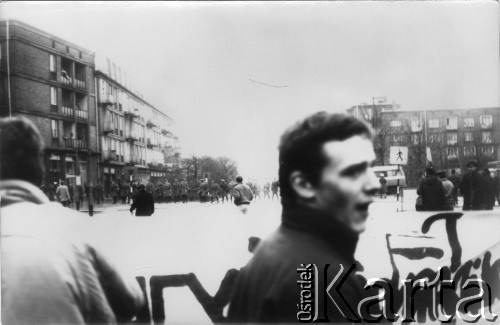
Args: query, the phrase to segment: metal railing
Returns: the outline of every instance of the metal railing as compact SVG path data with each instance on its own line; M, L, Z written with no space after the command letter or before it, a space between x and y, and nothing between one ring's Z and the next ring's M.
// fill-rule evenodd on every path
M87 141L85 140L83 140L64 138L65 147L69 148L86 149L87 147Z
M88 112L85 110L77 110L79 109L75 110L76 116L78 118L84 119L88 119Z
M74 109L70 107L62 106L62 114L68 116L74 116Z

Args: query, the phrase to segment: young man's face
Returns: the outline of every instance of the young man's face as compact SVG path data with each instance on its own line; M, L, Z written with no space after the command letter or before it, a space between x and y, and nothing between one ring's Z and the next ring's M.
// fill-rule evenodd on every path
M331 141L323 144L323 153L328 161L322 172L320 181L315 188L315 207L327 213L338 221L343 223L356 232L362 232L365 228L365 224L368 214L368 208L373 196L380 186L379 182L371 168L375 158L372 141L366 137L357 135L342 141Z

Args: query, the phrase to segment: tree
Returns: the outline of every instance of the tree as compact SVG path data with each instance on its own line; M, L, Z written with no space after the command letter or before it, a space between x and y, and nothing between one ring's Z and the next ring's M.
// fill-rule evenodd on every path
M205 156L199 157L194 156L183 160L183 164L186 169L186 173L189 181L197 181L202 178L205 178L205 174L210 179L220 181L220 179L233 180L237 174L237 166L234 161L227 157L215 157Z

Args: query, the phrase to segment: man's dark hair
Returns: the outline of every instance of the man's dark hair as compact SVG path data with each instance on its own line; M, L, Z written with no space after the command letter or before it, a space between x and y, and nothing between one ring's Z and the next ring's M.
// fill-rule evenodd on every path
M243 182L243 180L242 176L237 176L236 178L236 182L241 183Z
M27 118L20 116L18 117L0 118L0 155L2 159L0 166L0 180L21 180L29 182L37 186L41 185L44 174L43 153L44 147L44 143L37 127Z
M289 179L290 175L295 171L301 171L313 186L317 185L320 179L320 174L328 161L322 150L323 144L330 141L342 141L357 135L364 135L371 139L373 135L371 127L366 123L352 115L337 113L318 112L297 123L288 129L281 137L279 148L279 181L281 189L282 203L283 207L293 206L296 202L296 194L291 186Z
M435 172L434 168L430 167L427 167L426 170L426 175L436 175L436 170Z
M472 166L477 168L478 166L478 165L477 161L473 160L471 161L469 161L466 166L469 167L471 167Z

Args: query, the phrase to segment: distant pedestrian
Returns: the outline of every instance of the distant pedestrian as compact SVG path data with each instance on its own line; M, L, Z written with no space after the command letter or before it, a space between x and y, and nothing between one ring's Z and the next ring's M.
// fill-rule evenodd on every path
M180 185L176 178L174 181L172 185L173 195L174 203L176 203L180 201Z
M51 184L53 183L49 183L47 190L47 195L50 201L52 202L56 200L55 189L55 184L57 184L58 183Z
M442 209L444 205L445 201L445 191L443 185L439 180L434 169L430 167L426 168L426 176L420 183L417 190L417 194L422 197L422 206L421 211L438 211Z
M456 174L455 168L451 170L451 174L448 178L449 181L451 181L454 187L453 192L454 201L454 205L458 205L458 195L460 184L460 176Z
M274 200L275 195L278 200L279 200L278 192L279 186L279 182L276 180L274 180L271 185L272 195L272 200Z
M113 204L116 204L119 194L120 190L118 185L117 183L113 181L110 187L110 194L113 200Z
M126 182L122 182L120 185L120 197L123 204L127 203L127 200L130 194L130 187Z
M229 197L230 190L229 186L225 181L224 179L221 179L220 188L220 193L222 200L223 204L225 200L229 202Z
M237 184L232 191L232 197L233 195L235 205L238 206L242 213L245 214L248 212L248 207L253 198L253 194L249 186L243 183L243 179L241 176L237 176L236 179Z
M495 196L498 204L500 205L500 169L497 169L495 175L494 179L495 189Z
M446 173L445 171L441 171L438 173L438 177L442 184L444 189L445 197L444 203L442 209L444 211L453 211L455 203L454 198L454 186L452 182L447 178L446 177Z
M491 175L491 174L488 168L486 168L482 171L484 172L485 191L485 209L490 210L492 210L495 204L495 182Z
M96 204L102 204L104 200L104 189L101 183L99 181L94 188L94 196Z
M381 175L380 179L379 177L380 189L380 198L386 198L387 190L387 181L383 175Z
M130 208L130 211L132 214L135 209L136 211L136 216L151 216L154 212L154 201L151 193L147 192L145 185L141 184L138 187L138 193L133 203Z
M76 210L79 211L80 209L80 207L84 199L84 190L81 184L77 184L76 186L75 184L73 195L73 202L75 202Z
M180 185L180 190L181 198L183 203L187 203L188 201L189 186L186 180L184 179L180 182L179 187Z
M220 190L219 186L215 181L211 180L210 183L209 194L210 192L210 199L211 203L213 203L214 199L219 203L219 190Z
M57 189L56 190L56 196L59 202L66 208L71 201L71 198L69 192L68 187L66 186L64 181L61 181L61 182Z
M265 198L271 199L270 194L270 187L271 187L269 182L266 182L263 188L264 195L264 199Z
M467 165L468 173L463 177L460 188L464 198L464 204L463 209L464 211L471 210L484 210L486 207L486 193L485 195L486 186L483 172L478 169L478 165L476 161L470 161Z
M86 185L86 193L89 211L89 216L93 216L94 197L94 187L92 182L91 181L87 187Z
M200 202L203 203L207 201L209 189L208 182L202 179L200 179L200 184L198 192L199 196Z

